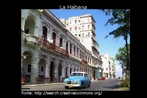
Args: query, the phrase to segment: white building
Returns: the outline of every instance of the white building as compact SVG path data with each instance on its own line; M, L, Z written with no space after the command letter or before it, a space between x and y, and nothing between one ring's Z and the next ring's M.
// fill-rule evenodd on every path
M100 55L101 58L103 63L102 62L103 72L103 76L107 78L112 78L113 74L112 68L113 70L112 65L112 64L109 53L104 54L106 55Z
M92 52L88 50L85 46L81 44L79 40L69 32L63 24L56 17L53 13L46 9L42 10L34 10L24 9L26 10L21 10L21 30L25 32L22 32L21 41L21 67L22 71L24 71L26 82L37 83L58 82L59 82L59 76L62 75L64 79L65 78L69 76L72 71L86 71L91 79L95 79L95 72L96 74L95 68L97 68L97 57L94 57Z
M60 19L61 21L66 27L75 37L79 39L82 44L91 52L92 56L92 60L93 64L97 66L98 69L96 71L96 78L100 77L101 74L100 74L102 63L101 59L99 57L99 45L96 40L95 21L91 14L85 14L87 15L76 16L70 17L66 20L64 19Z
M115 78L116 76L116 71L115 60L112 58L110 58L111 70L111 78Z

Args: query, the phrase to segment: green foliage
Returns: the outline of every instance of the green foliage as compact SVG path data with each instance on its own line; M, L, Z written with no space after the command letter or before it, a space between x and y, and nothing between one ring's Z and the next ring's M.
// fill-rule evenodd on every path
M110 35L113 35L115 39L116 38L122 36L123 36L126 41L127 38L129 34L130 37L130 9L99 9L101 10L107 15L111 15L113 16L109 19L108 20L105 25L106 27L109 23L111 25L115 25L116 24L120 26L116 29L110 32L109 31L109 35L106 35L106 37L104 38L106 38Z
M126 87L130 88L130 78L127 78L120 81L120 86L122 87Z
M126 65L127 60L126 47L124 46L125 47L121 47L118 49L118 53L115 55L115 59L119 61L124 65ZM130 51L130 44L128 44L128 51ZM128 52L129 54L129 60L130 58L130 52Z

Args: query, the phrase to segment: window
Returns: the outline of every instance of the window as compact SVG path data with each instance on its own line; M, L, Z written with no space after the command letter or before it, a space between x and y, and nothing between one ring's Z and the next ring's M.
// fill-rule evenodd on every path
M82 33L82 36L84 36L84 33Z
M77 22L75 19L75 24Z
M28 65L28 72L31 72L31 65Z
M67 25L68 27L68 22L66 23Z
M90 32L88 32L88 37L90 34Z
M71 26L70 28L70 32L72 30Z
M106 72L108 69L109 68L106 68Z
M41 71L43 71L43 66L41 66Z
M77 34L74 35L77 36Z
M90 29L90 25L88 25L88 29Z
M84 77L88 77L88 75L86 74L84 74Z
M79 21L80 23L80 20Z
M77 27L75 27L75 30L77 30Z
M80 31L80 26L79 29Z
M80 33L79 36L81 36Z

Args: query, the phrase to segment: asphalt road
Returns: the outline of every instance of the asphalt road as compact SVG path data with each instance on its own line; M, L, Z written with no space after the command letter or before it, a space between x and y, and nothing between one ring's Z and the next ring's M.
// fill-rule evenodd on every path
M21 91L112 91L117 89L118 87L118 85L119 79L107 79L109 80L99 81L96 80L92 81L92 82L90 87L88 87L81 89L77 88L73 88L65 89L63 84L51 84L47 86L41 86L29 87L25 88L27 87L24 88L22 87Z

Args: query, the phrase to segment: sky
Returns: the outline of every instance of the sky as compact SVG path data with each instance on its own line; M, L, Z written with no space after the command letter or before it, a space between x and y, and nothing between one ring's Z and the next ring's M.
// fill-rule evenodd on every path
M111 16L106 16L105 13L96 9L92 10L93 9L87 10L89 9L85 10L66 10L68 9L64 10L59 9L57 10L58 9L53 10L55 9L50 9L50 10L57 18L62 19L60 18L68 19L70 17L74 16L78 16L86 14L91 14L96 22L95 24L96 30L96 39L99 45L99 48L100 54L104 54L109 53L111 57L115 58L115 56L118 52L119 47L124 47L125 43L125 40L124 42L123 37L115 38L113 38L113 35L112 35L107 38L104 37L109 34L109 32L113 31L114 30L119 26L117 25L109 25L105 26L105 24L110 17L111 19ZM120 66L118 61L115 61L116 68L116 72L117 76L122 76L122 70ZM128 40L128 43L130 43L130 37Z

